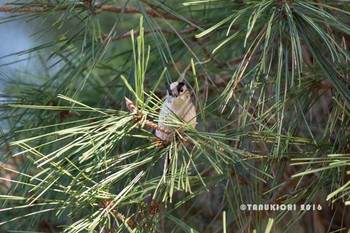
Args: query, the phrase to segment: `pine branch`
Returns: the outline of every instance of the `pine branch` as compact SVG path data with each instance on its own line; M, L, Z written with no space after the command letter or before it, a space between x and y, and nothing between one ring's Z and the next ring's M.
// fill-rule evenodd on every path
M111 209L112 205L113 207L113 202L110 200L103 200L101 203L101 207L106 210L108 210L112 213L115 218L123 222L126 222L131 229L135 229L138 225L137 222L130 218L129 218L115 210L116 209Z
M95 14L99 14L105 12L115 13L118 14L122 13L129 14L143 14L138 8L134 7L119 7L111 5L101 5L99 4L91 5L87 4L78 4L73 7L78 8L82 8L93 9ZM40 7L10 7L0 6L0 12L17 13L40 13L52 11L65 11L72 6L65 6L53 5L49 4L51 5L47 5ZM162 13L153 9L145 9L145 13L152 17L156 18L160 18L170 20L181 20L174 16L167 14Z
M140 122L143 118L143 116L142 112L138 111L137 107L134 104L131 100L126 97L124 97L125 99L126 107L128 108L131 113L135 114L135 120L142 125L146 125L147 126L165 133L169 135L170 135L173 133L168 130L151 121L146 119L142 123ZM151 140L159 144L157 145L163 147L169 144L169 142L161 140L160 138L156 137L154 137L156 138Z

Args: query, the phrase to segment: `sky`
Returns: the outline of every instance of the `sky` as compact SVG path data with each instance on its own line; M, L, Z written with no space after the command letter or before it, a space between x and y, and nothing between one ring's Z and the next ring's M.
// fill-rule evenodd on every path
M1 43L0 44L0 64L5 64L23 59L29 56L27 55L18 56L18 55L6 57L4 59L4 56L29 49L34 44L30 36L32 33L32 25L22 20L17 20L12 22L2 23L5 17L11 16L11 13L6 13L0 12L0 39ZM23 66L28 66L27 62L10 65L9 69L14 69L23 68ZM5 4L3 3L9 1L0 0L0 5Z
M20 53L22 52L45 43L50 36L51 35L45 35L42 37L36 33L44 28L47 28L47 22L42 22L42 19L28 20L32 17L19 17L19 19L9 22L4 22L11 18L8 18L16 13L8 13L0 12L0 88L0 95L3 94L5 82L2 80L10 80L23 79L32 75L42 76L41 75L53 74L59 67L57 66L49 71L45 69L56 61L54 58L47 62L43 57L44 51L40 49L39 53ZM9 2L9 0L0 0L0 6L3 6L5 2ZM20 13L20 16L27 16L22 14L27 14L25 13ZM40 53L41 59L37 58ZM30 82L33 80L24 80Z
M17 55L14 54L32 48L35 43L34 39L31 36L35 30L34 22L27 23L24 19L4 23L4 21L10 16L14 14L10 13L6 13L0 12L0 106L7 103L9 99L5 96L11 95L6 90L6 83L14 80L26 78L25 73L35 73L35 69L38 69L38 61L35 59L28 59L31 55L29 54ZM7 125L4 121L0 121L0 132L7 132ZM8 1L0 0L0 6L4 6L4 2L10 2ZM18 62L20 60L24 61Z

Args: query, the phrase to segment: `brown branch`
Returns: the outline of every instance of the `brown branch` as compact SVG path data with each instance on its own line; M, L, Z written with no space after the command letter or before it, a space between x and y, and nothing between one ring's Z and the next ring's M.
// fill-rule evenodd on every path
M143 113L139 111L132 101L126 97L124 97L125 99L126 106L129 110L129 111L135 115L135 118L136 122L142 126L145 125L149 127L160 131L168 135L170 135L174 133L165 128L160 126L152 121L148 120L147 119L143 120ZM152 142L154 142L160 147L164 147L170 144L172 142L169 140L163 140L157 137L153 138L148 139ZM181 128L178 130L180 138L184 143L188 143L188 139L180 136L182 135L183 129Z
M85 7L92 9L96 9L93 13L98 14L104 12L116 13L117 14L121 13L130 14L142 14L142 13L138 8L134 7L124 8L126 7L118 7L111 5L99 5L101 4L90 5L87 3L83 4L78 4L74 7L80 7L78 8ZM39 13L48 11L52 9L54 9L58 11L63 11L69 8L67 7L69 6L64 6L57 8L57 5L46 5L42 7L9 7L1 6L0 8L0 12L6 12L29 13ZM145 9L145 13L150 16L156 18L160 18L174 20L178 20L183 21L177 17L174 16L169 14L163 14L159 12L152 9Z
M102 200L101 202L101 206L102 208L111 212L115 218L121 221L126 222L131 229L135 229L138 225L136 221L135 221L130 218L128 218L122 214L118 212L114 209L111 209L111 207L113 203L111 200Z
M141 121L143 117L143 113L139 111L132 101L126 97L124 97L125 99L126 106L129 110L131 113L135 114L135 118L137 122L141 124L140 120ZM145 125L165 133L169 135L173 133L166 129L151 121L147 119L142 122L142 125ZM160 145L163 146L168 143L162 140L157 138L157 139L151 141L155 142Z

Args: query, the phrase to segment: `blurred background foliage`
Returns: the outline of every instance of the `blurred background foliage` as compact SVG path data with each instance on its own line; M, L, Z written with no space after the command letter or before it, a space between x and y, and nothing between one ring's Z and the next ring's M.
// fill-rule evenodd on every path
M0 22L5 25L13 21L31 24L33 45L30 49L12 54L3 54L1 59L10 57L16 61L0 65L1 101L0 228L2 232L177 232L335 232L347 232L350 227L349 205L350 171L350 81L349 76L350 16L349 1L320 1L272 0L253 1L239 0L160 1L150 0L100 1L36 0L5 2L0 8L2 15ZM167 85L180 79L187 83L191 90L197 110L198 125L196 129L186 127L174 134L174 140L168 145L160 146L155 138L152 123L157 121L157 116ZM241 204L296 204L296 211L242 211ZM13 70L13 64L22 60L23 55L28 55L25 59L30 65L28 70ZM170 153L171 161L168 173L163 174L164 153ZM129 109L124 97L129 98L136 107ZM301 205L310 205L312 210L302 210Z

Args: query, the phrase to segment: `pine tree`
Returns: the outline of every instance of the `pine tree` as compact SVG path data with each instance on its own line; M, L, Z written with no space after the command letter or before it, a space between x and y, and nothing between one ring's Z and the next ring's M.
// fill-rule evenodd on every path
M349 76L350 14L348 1L240 0L158 1L154 0L130 1L35 1L5 3L0 11L7 14L0 21L5 24L13 20L40 23L32 37L37 41L31 49L3 57L29 54L28 62L41 61L44 65L37 67L37 72L11 71L11 64L1 64L2 101L0 122L2 130L0 140L2 153L0 167L0 232L271 232L319 232L346 231L350 229L349 205L350 173L350 81ZM157 125L159 109L164 99L167 85L178 80L185 82L190 88L197 111L198 126L194 128L183 122L178 121L168 143L154 136ZM166 153L171 158L167 172L163 168Z

